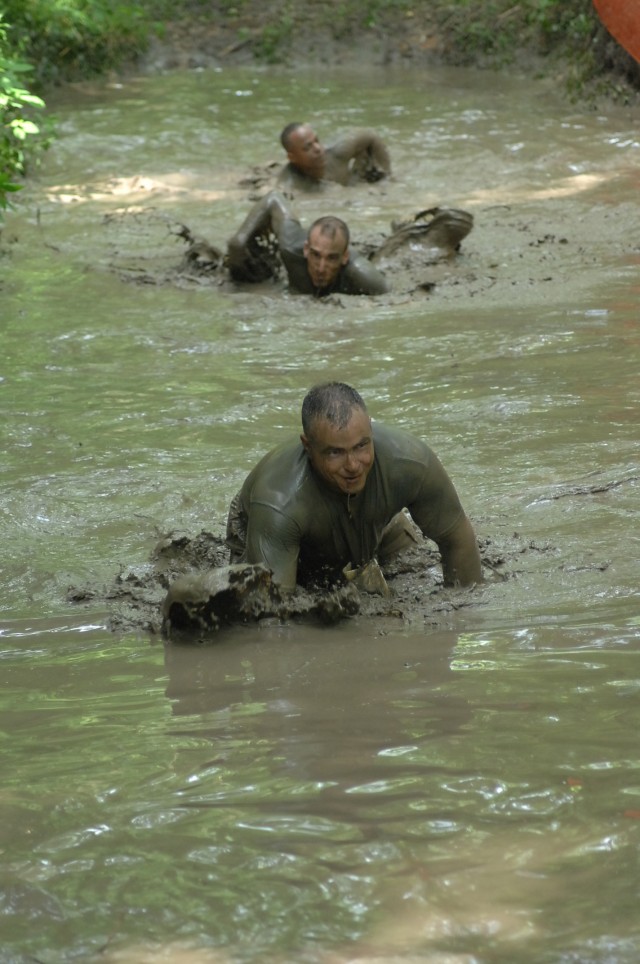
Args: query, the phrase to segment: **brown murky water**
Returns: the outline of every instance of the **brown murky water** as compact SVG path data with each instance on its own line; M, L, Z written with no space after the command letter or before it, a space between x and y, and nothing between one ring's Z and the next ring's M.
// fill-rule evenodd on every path
M2 961L243 961L636 962L640 953L638 914L640 626L637 517L640 330L640 144L635 116L581 112L533 81L460 71L374 74L237 70L172 73L65 90L55 104L62 135L7 221L2 240L2 491L0 497L3 780L0 788ZM104 604L70 605L67 587L145 567L159 530L220 530L229 499L259 455L298 429L299 402L311 383L329 377L349 381L362 391L375 417L402 425L429 440L449 470L481 537L520 547L505 580L491 581L462 605L434 595L434 617L381 622L361 616L332 628L265 625L228 632L210 649L168 647L145 633L110 634ZM390 297L323 304L289 296L274 285L244 293L192 279L162 283L184 250L169 228L177 221L222 244L248 208L250 189L238 182L256 166L280 159L276 133L292 117L310 118L325 141L353 126L373 126L393 144L394 180L297 200L304 221L332 206L346 215L356 240L380 237L392 219L441 202L472 210L477 223L455 264L423 266L436 290L416 298L398 284Z

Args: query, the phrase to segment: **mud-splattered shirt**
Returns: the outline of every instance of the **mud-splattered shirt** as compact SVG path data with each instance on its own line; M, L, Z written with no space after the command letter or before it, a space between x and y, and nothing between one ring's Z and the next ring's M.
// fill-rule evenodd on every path
M268 453L250 473L230 509L226 541L232 551L232 561L267 564L282 588L289 590L322 574L337 576L348 563L358 567L373 558L384 528L396 513L406 508L425 536L438 542L454 528L464 512L453 484L433 451L420 439L374 422L372 426L375 458L363 491L356 496L343 494L330 488L312 469L303 446L299 441L285 444Z

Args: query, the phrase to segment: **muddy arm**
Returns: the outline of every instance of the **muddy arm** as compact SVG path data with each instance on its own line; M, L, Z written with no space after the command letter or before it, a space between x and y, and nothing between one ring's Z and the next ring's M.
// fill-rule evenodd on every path
M480 555L474 530L467 516L463 515L453 530L437 542L441 553L443 573L445 585L451 586L455 585L466 586L482 582L482 575Z
M374 180L391 174L391 164L389 151L383 140L374 132L370 130L357 130L343 138L329 149L337 161L343 164L347 164L353 159L355 171L367 180Z
M351 255L345 270L345 275L348 280L349 293L369 295L379 295L390 291L390 286L385 277L371 262L358 255Z
M272 191L254 205L237 231L229 240L227 244L227 259L230 269L245 269L251 255L250 244L255 237L270 231L279 239L285 222L293 217L292 211L285 197L278 192Z
M272 571L274 581L282 592L286 594L294 591L296 587L298 559L300 550L300 533L296 524L285 515L262 503L256 503L251 506L248 519L246 539L245 560L252 564L263 564Z

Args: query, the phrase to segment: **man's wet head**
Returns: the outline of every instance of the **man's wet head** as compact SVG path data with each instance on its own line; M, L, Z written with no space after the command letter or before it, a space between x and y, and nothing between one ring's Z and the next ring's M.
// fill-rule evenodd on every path
M317 386L308 393L303 402L302 411L303 432L301 440L313 469L331 489L349 496L356 496L363 491L368 476L374 462L374 449L370 419L364 401L354 389L343 383L333 382Z
M320 180L324 177L325 169L325 149L319 140L314 130L307 124L299 122L294 122L287 125L281 133L281 142L291 164L304 174L315 180Z
M342 267L349 262L349 229L345 222L338 218L331 216L325 216L314 221L309 230L308 235L303 247L303 253L307 263L308 272L312 282L317 289L323 289L329 287L336 279Z

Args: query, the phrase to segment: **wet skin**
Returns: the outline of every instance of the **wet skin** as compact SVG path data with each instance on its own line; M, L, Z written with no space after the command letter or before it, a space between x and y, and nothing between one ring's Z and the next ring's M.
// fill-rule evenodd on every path
M318 139L317 135L309 125L303 125L290 134L287 154L289 161L299 170L313 179L319 180L323 178L325 173L325 149Z
M345 427L339 428L326 419L316 419L310 436L301 435L301 440L314 470L325 481L329 487L346 495L356 495L363 491L369 473L374 463L374 448L371 430L371 422L367 413L359 409L355 409Z
M306 259L309 275L315 287L321 289L331 285L339 273L341 268L349 262L349 254L344 236L340 233L336 233L332 236L318 228L312 230L303 247L303 253Z

